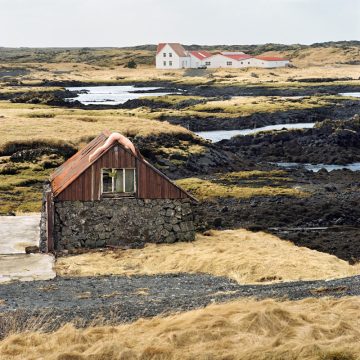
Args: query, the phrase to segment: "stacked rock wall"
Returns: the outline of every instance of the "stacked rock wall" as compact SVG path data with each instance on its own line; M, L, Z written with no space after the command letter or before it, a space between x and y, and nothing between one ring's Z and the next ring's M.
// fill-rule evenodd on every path
M92 202L72 201L55 202L55 216L54 237L56 250L70 249L83 247L90 248L103 247L108 245L119 246L138 247L145 243L172 243L178 241L192 241L196 237L193 222L193 216L190 199L171 200L167 199L157 199L153 200L145 199L123 198L125 199L104 199Z

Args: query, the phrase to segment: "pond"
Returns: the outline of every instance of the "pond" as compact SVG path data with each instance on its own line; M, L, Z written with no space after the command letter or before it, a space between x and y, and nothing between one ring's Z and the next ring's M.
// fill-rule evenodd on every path
M160 92L155 92L159 87L146 87L124 86L92 86L88 87L67 87L66 90L78 92L81 91L76 98L69 98L65 100L70 102L76 100L85 105L116 105L125 103L126 101L148 96L162 96L167 95L170 93Z
M350 92L346 93L339 93L339 95L345 96L360 97L360 92Z
M327 171L340 170L347 169L353 171L360 171L360 164L359 162L357 163L353 163L344 165L340 165L330 164L331 165L323 164L313 164L291 163L275 163L275 165L288 169L299 168L305 168L305 169L310 171L317 172L321 170L322 169L326 169Z
M213 142L217 142L225 139L229 139L235 136L240 135L244 135L242 136L254 134L261 131L268 131L286 129L298 129L313 128L316 123L298 123L296 124L284 124L272 125L258 128L238 130L223 130L207 131L195 132L197 135L202 137Z

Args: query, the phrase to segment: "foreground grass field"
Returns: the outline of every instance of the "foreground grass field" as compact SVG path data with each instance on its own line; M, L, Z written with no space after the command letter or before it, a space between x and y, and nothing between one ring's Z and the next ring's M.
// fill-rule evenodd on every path
M298 301L280 301L268 300L262 301L244 300L218 305L212 305L199 310L146 320L141 319L129 325L92 327L84 329L75 329L70 323L53 333L29 332L15 334L0 342L0 357L4 360L35 360L39 359L58 360L94 360L117 359L127 360L140 359L145 360L156 359L167 360L184 359L270 360L289 360L293 359L312 360L353 360L359 358L360 348L360 319L358 315L360 310L360 300L358 296L339 299L324 298L320 299L309 299Z
M260 232L256 233L240 229L241 230L212 231L207 236L198 234L195 242L158 245L150 244L143 249L118 250L103 252L92 252L84 254L58 258L56 265L57 274L63 276L90 276L115 274L117 275L158 274L182 272L193 273L207 273L219 276L226 276L242 284L278 282L287 281L324 279L344 277L360 273L360 265L352 266L334 256L308 249L296 246L275 236Z

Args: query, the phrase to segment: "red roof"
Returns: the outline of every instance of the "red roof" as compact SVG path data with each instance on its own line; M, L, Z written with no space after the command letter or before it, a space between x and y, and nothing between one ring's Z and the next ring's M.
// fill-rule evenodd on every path
M167 45L169 45L175 52L178 56L182 57L186 57L187 55L186 51L183 46L179 43L159 43L157 49L157 54Z
M255 58L260 60L269 61L288 61L288 59L278 57L262 56L256 56Z
M248 59L252 58L252 56L244 54L240 54L236 55L234 54L230 55L226 55L221 53L221 55L225 56L234 60L235 60L239 61Z
M51 187L54 197L56 197L75 180L87 169L105 153L103 152L99 153L96 157L90 157L90 154L94 154L97 150L103 146L111 135L109 131L105 130L103 132L75 154L53 172L50 176ZM128 148L123 145L123 142L119 141L119 145L127 152L136 158L140 162L145 163L145 165L153 170L168 181L182 192L192 199L197 200L183 189L175 183L174 183L165 175L143 158L139 150L135 147L135 153L132 153ZM107 148L106 152L110 148Z
M213 54L207 51L200 50L202 51L190 51L190 54L201 60L202 60L213 55Z
M166 43L159 43L157 47L157 54L165 47Z

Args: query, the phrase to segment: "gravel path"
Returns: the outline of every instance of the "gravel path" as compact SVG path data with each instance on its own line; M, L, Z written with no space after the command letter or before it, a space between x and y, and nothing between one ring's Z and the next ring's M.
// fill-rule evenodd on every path
M176 274L172 275L142 276L127 277L119 276L68 278L57 278L45 281L21 282L0 285L0 313L5 314L11 313L20 314L27 319L45 313L51 314L51 326L57 327L60 323L81 319L80 324L88 324L101 317L114 323L132 321L142 317L150 317L177 311L185 311L206 306L211 303L232 300L245 297L268 298L286 298L294 300L310 297L333 296L360 295L360 276L327 281L292 282L269 285L240 285L226 278L200 274Z

